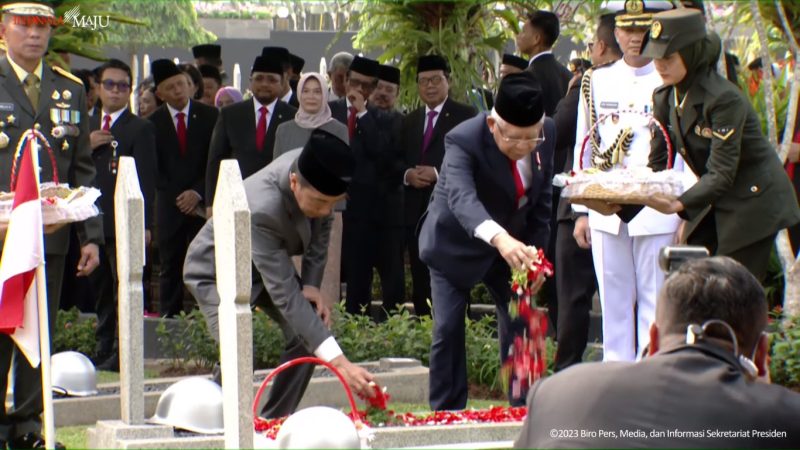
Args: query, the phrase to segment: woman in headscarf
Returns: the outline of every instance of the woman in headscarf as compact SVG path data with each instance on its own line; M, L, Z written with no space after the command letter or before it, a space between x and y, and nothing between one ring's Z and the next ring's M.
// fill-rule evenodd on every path
M684 158L687 166L698 176L699 181L676 200L656 196L646 205L666 214L677 213L687 222L682 237L688 244L705 246L713 255L729 256L742 263L758 278L764 278L777 232L800 221L800 213L792 186L773 148L762 133L758 116L738 87L716 72L716 64L722 47L717 34L707 33L701 12L691 9L678 9L656 14L643 46L643 55L654 58L655 65L665 84L654 92L654 117L668 127L673 146ZM658 136L651 142L650 166L655 170L664 170L668 164L667 144Z
M231 104L243 101L243 96L239 90L233 87L226 86L219 89L216 94L214 100L214 105L218 108L222 108Z
M297 92L299 107L294 120L286 122L278 126L276 136L273 153L273 160L277 158L282 154L290 150L303 147L314 129L320 128L333 134L349 144L348 128L343 124L332 117L330 108L327 101L327 91L324 87L324 77L318 73L310 72L302 75L298 84Z

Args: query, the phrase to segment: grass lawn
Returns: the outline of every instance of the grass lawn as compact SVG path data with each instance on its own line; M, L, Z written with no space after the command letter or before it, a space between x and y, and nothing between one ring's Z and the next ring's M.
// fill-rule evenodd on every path
M86 429L90 426L73 426L69 427L57 427L57 441L62 443L69 449L83 449L87 448L86 441ZM412 412L416 413L429 412L429 404L392 402L389 407L397 412ZM488 408L491 406L507 406L507 402L500 400L469 400L467 407L478 409ZM98 376L98 382L108 382L115 381L110 375L107 380L102 381ZM100 374L112 374L109 372L100 372Z

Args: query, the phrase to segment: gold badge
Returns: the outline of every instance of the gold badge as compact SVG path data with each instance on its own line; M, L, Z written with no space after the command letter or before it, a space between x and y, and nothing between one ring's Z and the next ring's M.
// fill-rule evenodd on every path
M72 97L71 91L67 90L65 90L62 92L62 96L64 100L70 100Z
M16 120L15 116L12 114L11 114L7 116L6 120L9 125L14 125Z
M60 100L61 97L57 90L54 90L51 96L51 99L56 101Z
M624 5L625 9L628 14L642 14L644 10L644 6L642 0L627 0Z
M651 30L650 35L653 38L658 39L662 32L662 24L658 21L654 21L651 26Z
M9 136L4 132L0 132L0 148L6 148L8 145L10 141Z
M704 138L708 138L709 139L711 138L713 134L711 129L707 127L702 129L701 134Z
M70 108L70 104L66 103L58 102L60 103L56 103L56 105L58 108L65 109Z
M64 140L61 147L62 151L67 151L69 148L69 144L67 140Z

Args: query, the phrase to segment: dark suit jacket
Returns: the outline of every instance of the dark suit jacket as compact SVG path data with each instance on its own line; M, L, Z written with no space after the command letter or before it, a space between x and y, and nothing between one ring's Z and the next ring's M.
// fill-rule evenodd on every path
M125 109L112 126L110 131L118 145L116 149L116 163L123 156L129 156L134 158L140 186L144 198L145 228L152 230L153 213L155 196L155 179L157 170L155 148L155 129L152 123L133 114L129 110ZM114 198L117 175L110 170L110 165L114 152L111 145L103 145L94 150L92 154L97 173L97 179L96 183L102 194L99 201L104 220L104 232L106 240L112 240L115 235ZM90 131L100 130L102 113L93 115L90 119Z
M46 149L41 149L39 161L41 167L40 182L56 181L56 175L60 183L68 183L72 186L93 186L95 178L95 169L91 154L88 131L88 118L86 112L86 94L82 85L70 74L54 70L48 64L43 64L39 103L34 110L21 84L7 59L3 56L0 60L0 120L3 124L0 131L8 137L8 144L0 150L0 190L9 192L14 153L23 133L33 127L35 123L40 125L40 131L46 138L52 150L52 160ZM81 244L94 243L103 244L102 220L100 216L76 224L76 230ZM44 236L45 253L63 255L67 253L71 227L62 227L59 231ZM69 121L79 128L78 137L67 136L57 139L50 134L54 125L50 116L54 112L69 112Z
M356 133L349 143L356 161L356 165L348 193L347 214L353 218L376 221L383 224L401 225L402 221L402 208L391 208L391 201L387 201L387 197L394 195L400 190L400 177L398 173L401 168L402 155L397 136L401 122L399 116L385 113L369 106L367 114L357 120ZM346 125L348 115L346 99L343 98L329 103L333 117Z
M156 149L158 177L156 183L158 193L157 206L157 214L159 226L159 233L168 233L168 229L162 230L162 226L174 229L181 226L184 216L175 204L176 197L186 190L194 190L205 200L206 196L205 185L205 176L209 145L218 113L217 109L191 99L187 127L188 150L185 156L180 155L176 129L166 103L147 117L154 124L156 131Z
M742 374L734 357L719 348L693 346L657 354L637 363L610 362L578 364L536 383L528 395L528 414L519 437L515 444L515 448L616 448L625 447L674 448L800 448L800 395L780 386L748 381ZM732 431L775 430L787 433L786 437L775 439L752 437L724 438L711 436L708 430ZM581 430L596 432L602 430L615 433L615 437L610 435L581 436ZM680 432L703 431L703 436L668 436L676 430ZM621 436L621 431L638 431L646 435Z
M699 181L679 198L685 208L679 215L688 220L685 232L688 237L706 215L713 209L716 221L718 248L718 254L728 254L765 238L800 221L800 212L792 185L772 147L762 133L759 119L751 105L738 88L714 71L696 76L684 102L683 114L679 121L674 110L672 86L658 88L654 93L654 116L667 127L675 149L681 152L688 166L699 177ZM652 142L649 166L655 170L664 170L667 164L667 147L659 132ZM703 136L703 132L712 133L710 137Z
M545 112L548 116L552 116L560 99L564 97L567 92L568 83L573 74L567 68L557 61L553 54L546 54L538 57L530 64L527 70L534 74L540 82L542 86L543 101Z
M280 124L294 119L297 109L279 100L277 101L268 126L263 149L260 153L256 148L256 119L253 98L249 100L232 104L222 109L216 123L210 146L206 174L206 204L210 206L213 202L220 164L223 159L234 158L238 160L242 177L246 178L272 162L273 150L277 128Z
M571 172L573 165L577 122L578 106L580 98L579 82L567 94L558 104L553 118L556 126L556 148L554 160L554 165L556 173L563 172ZM571 203L565 199L561 198L558 204L556 217L558 221L571 220L573 219Z
M546 249L549 237L552 195L553 158L555 131L552 119L546 119L544 127L545 142L531 155L532 177L525 193L529 201L519 209L515 203L516 192L508 158L500 152L486 123L486 114L482 113L460 124L445 136L446 151L439 178L422 224L419 239L420 258L426 265L441 272L457 287L468 289L482 279L492 265L500 256L496 249L474 235L476 227L487 220L494 220L515 238L527 244ZM535 156L537 151L542 165L539 170Z
M428 165L433 166L440 172L445 151L444 140L447 133L460 123L476 115L477 111L474 107L460 103L448 98L443 105L441 113L436 122L431 140L423 158L422 149L424 130L427 121L426 108L422 106L408 114L403 120L401 138L401 143L404 153L403 167L401 173L402 177L407 170L419 165ZM418 189L409 185L404 187L404 218L406 226L415 226L426 209L434 187Z

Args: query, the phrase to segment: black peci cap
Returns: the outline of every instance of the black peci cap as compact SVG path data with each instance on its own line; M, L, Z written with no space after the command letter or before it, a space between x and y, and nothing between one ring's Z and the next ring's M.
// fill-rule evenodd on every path
M528 127L534 125L540 121L544 115L543 98L540 83L529 71L506 75L500 83L494 105L494 109L501 118L512 125L520 127Z
M355 159L349 145L334 135L321 129L315 129L298 157L297 168L302 177L318 191L324 195L333 196L339 196L347 191L355 166Z

